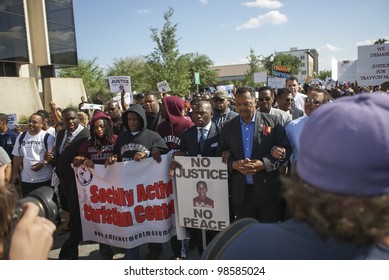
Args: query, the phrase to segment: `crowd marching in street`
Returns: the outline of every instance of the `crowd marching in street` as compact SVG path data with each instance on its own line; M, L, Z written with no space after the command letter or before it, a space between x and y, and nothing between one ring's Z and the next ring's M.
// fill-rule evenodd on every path
M79 108L68 107L62 110L51 101L49 111L40 110L30 115L26 131L8 129L7 115L0 112L0 244L1 258L20 259L46 259L52 245L54 232L65 235L66 239L61 245L59 259L79 259L79 246L83 241L83 222L87 207L80 207L81 197L74 168L94 169L98 166L104 166L105 170L129 162L138 163L152 157L158 169L164 155L170 155L167 171L169 177L174 179L182 167L176 157L218 157L224 165L228 174L225 187L228 191L227 206L230 225L249 220L249 226L227 245L220 244L231 230L232 226L222 230L184 227L187 243L173 230L168 241L172 254L169 258L177 260L190 258L182 252L194 248L203 259L389 259L389 93L347 84L330 90L317 85L303 85L294 77L289 77L284 88L276 89L266 86L255 88L248 86L237 87L231 93L221 89L211 92L192 93L186 99L176 95L154 93L138 93L134 98L134 105L110 99L97 110L83 110L81 105L87 101L82 98ZM12 199L25 197L43 186L50 186L54 191L53 201L58 205L59 212L55 220L35 219L38 211L30 204L24 206L24 214L14 228L10 230L11 219L7 213L7 207L13 207ZM220 206L219 200L212 196L211 186L207 180L199 180L195 186L188 186L188 192L196 192L189 207L204 210L195 213L209 213ZM160 239L150 239L142 244L147 246L146 259L159 259L164 248ZM100 259L114 259L116 245L97 238ZM123 259L141 259L140 245L123 248ZM28 218L34 223L34 242L21 242ZM168 220L175 211L168 203L162 214ZM153 178L155 169L140 172ZM110 208L99 197L103 209ZM91 214L90 220L96 221L96 211ZM159 186L168 193L170 185ZM145 218L152 213L145 210ZM132 226L123 229L131 232ZM13 232L12 238L5 238Z

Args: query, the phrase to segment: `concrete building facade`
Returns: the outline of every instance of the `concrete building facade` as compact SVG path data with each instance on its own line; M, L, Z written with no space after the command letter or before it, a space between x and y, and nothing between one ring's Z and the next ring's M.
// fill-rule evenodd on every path
M307 77L313 77L315 73L319 74L319 67L318 62L319 56L318 52L314 49L298 49L295 47L293 47L288 51L275 52L275 55L280 54L291 55L297 57L301 62L299 74L295 75L298 79L300 83L304 83Z
M0 97L2 101L0 105L0 112L9 114L16 113L18 118L24 115L29 115L39 109L49 109L48 105L52 99L60 108L72 105L76 106L80 101L80 96L86 95L83 84L81 79L69 79L55 78L55 72L57 68L76 66L78 61L72 0L0 0Z

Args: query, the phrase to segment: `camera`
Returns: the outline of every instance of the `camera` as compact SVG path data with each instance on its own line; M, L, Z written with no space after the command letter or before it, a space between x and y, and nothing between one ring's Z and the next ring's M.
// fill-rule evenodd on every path
M16 213L19 218L21 217L23 211L21 205L27 202L31 202L38 206L39 210L39 216L44 217L50 220L55 223L58 213L58 208L56 203L52 199L54 195L54 189L48 186L43 186L31 192L27 196L19 200L19 205L16 210Z
M58 208L56 204L52 199L54 194L54 189L48 186L43 186L31 192L25 197L16 202L16 208L12 206L12 214L7 216L10 216L11 218L9 222L8 229L5 236L0 236L0 241L3 237L3 256L0 256L4 259L9 259L9 252L11 244L12 236L16 226L23 214L23 210L22 205L27 202L30 202L36 205L39 209L38 215L41 217L45 217L53 222L55 222L58 215ZM15 200L15 196L10 193L7 195L9 196L5 195L5 200ZM10 205L14 205L12 202Z

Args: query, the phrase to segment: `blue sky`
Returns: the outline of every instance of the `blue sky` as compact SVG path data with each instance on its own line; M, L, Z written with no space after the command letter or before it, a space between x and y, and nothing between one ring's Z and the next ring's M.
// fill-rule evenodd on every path
M153 51L155 44L151 39L150 28L162 29L164 22L163 15L171 6L175 11L171 20L173 24L178 23L179 50L181 54L195 52L206 55L217 65L246 63L251 47L257 55L268 56L277 51L288 51L292 46L300 49L315 48L319 53L319 70L331 70L331 57L340 60L357 60L357 49L359 45L368 45L380 38L389 39L389 0L372 0L368 1L356 0L251 0L119 0L73 0L78 52L79 58L88 59L98 57L97 62L103 69L113 64L113 59L145 55Z

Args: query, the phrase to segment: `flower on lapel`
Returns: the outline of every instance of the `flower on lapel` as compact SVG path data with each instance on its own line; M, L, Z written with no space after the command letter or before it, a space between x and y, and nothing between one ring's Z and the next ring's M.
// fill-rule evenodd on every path
M272 131L272 127L270 126L265 125L264 127L263 134L264 135L266 136L267 135L271 134Z

